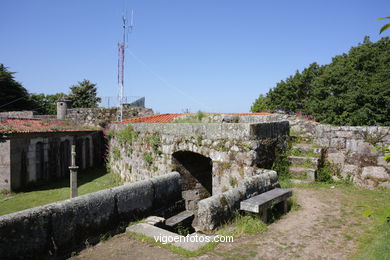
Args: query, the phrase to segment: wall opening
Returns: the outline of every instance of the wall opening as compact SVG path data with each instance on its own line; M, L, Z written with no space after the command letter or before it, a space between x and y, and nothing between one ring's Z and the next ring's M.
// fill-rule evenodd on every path
M91 159L90 146L90 142L89 138L86 138L85 141L85 160L86 160L85 164L86 168L92 167L91 166Z
M172 161L175 166L175 170L181 174L182 178L182 196L185 201L186 206L186 210L193 211L197 210L197 202L212 195L212 161L211 159L200 154L188 151L179 151L172 154Z
M36 163L36 179L37 181L44 180L45 178L45 170L44 163L45 165L44 158L44 145L42 142L38 142L37 144L36 142L36 151L35 149L36 155L36 159L35 157Z
M84 162L83 147L84 143L82 138L80 138L76 140L76 164L79 168L81 170L85 168L84 166Z
M69 172L70 161L71 155L70 143L69 140L64 140L66 141L61 142L60 147L60 176L66 176Z

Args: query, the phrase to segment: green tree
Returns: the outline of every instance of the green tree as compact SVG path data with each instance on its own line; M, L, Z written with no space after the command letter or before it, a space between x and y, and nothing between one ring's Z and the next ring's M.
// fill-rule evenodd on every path
M306 68L301 72L297 71L294 76L291 76L284 81L277 83L276 87L272 89L268 92L266 96L261 95L254 103L251 109L252 112L259 112L263 110L282 110L288 112L296 112L304 110L306 103L312 92L311 85L314 79L315 79L322 73L324 68L320 66L316 63L311 63L308 68Z
M271 106L269 102L269 100L265 95L261 94L260 94L258 98L256 99L251 108L251 112L266 112L272 110Z
M389 38L383 38L376 43L371 42L367 36L363 43L356 47L351 48L348 54L344 54L334 57L331 64L329 64L321 75L316 78L312 85L313 92L305 110L307 114L315 115L316 120L321 122L338 125L390 125L390 66L390 43Z
M72 107L79 108L92 108L97 107L99 102L101 102L101 98L97 97L97 93L96 84L92 83L88 80L84 80L80 82L78 82L78 85L74 85L70 87L71 92L69 96L68 96L72 101Z
M322 66L314 63L301 72L297 72L285 80L280 82L264 96L254 103L266 104L274 110L283 110L287 112L296 112L301 111L306 114L313 115L317 121L336 125L390 125L390 39L385 37L375 43L371 42L368 37L365 37L363 43L351 48L349 52L334 57L330 64ZM256 110L256 106L252 106L252 111Z
M14 79L13 72L8 71L7 67L0 63L0 111L16 111L33 109L34 104L30 100L28 91L18 82Z
M40 94L31 94L31 97L30 97L32 101L35 105L35 110L40 114L47 115L51 115L56 114L56 108L57 102L60 97L66 95L63 93L58 93L50 95L46 95L42 93Z

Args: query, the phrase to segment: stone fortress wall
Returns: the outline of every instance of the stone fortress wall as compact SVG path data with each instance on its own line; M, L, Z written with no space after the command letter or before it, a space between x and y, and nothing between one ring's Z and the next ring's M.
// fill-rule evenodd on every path
M120 175L122 179L128 182L133 182L146 179L182 168L189 170L188 175L209 175L213 178L204 181L209 188L209 193L214 194L224 192L236 186L239 180L259 174L260 169L270 169L275 159L275 150L285 145L289 130L288 122L274 122L262 124L244 124L196 123L192 124L186 123L143 123L131 124L132 132L126 133L134 137L130 140L124 140L119 132L123 131L127 126L123 124L114 124L108 133L111 137L109 143L108 167L112 172Z
M317 145L326 149L326 157L327 161L337 166L340 172L340 178L348 179L360 186L368 188L378 187L385 187L390 188L390 164L384 161L384 155L379 153L373 149L375 145L381 145L390 146L390 127L372 126L334 126L322 124L295 116L280 114L273 114L265 116L254 116L240 117L238 122L246 122L250 123L261 122L270 122L284 120L289 121L292 133L312 141Z

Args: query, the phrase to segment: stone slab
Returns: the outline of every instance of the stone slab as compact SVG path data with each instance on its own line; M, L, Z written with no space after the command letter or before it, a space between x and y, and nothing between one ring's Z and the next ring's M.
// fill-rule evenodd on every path
M165 223L165 218L156 216L151 216L147 217L144 221L146 223L151 225L156 226L164 225Z
M166 225L170 227L173 227L180 223L187 221L192 218L194 217L194 213L189 211L184 211L180 213L167 219L165 222Z
M276 188L274 189L251 198L240 202L240 210L243 210L252 212L256 213L260 213L263 208L271 206L273 203L277 203L287 199L288 197L292 196L292 191L286 189Z

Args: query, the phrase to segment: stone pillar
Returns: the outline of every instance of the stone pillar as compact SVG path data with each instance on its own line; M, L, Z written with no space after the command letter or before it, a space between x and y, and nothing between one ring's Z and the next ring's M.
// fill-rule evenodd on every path
M71 166L69 166L70 172L70 197L73 198L78 196L77 183L77 174L78 166L75 165L76 161L76 156L75 145L72 145L71 150Z

